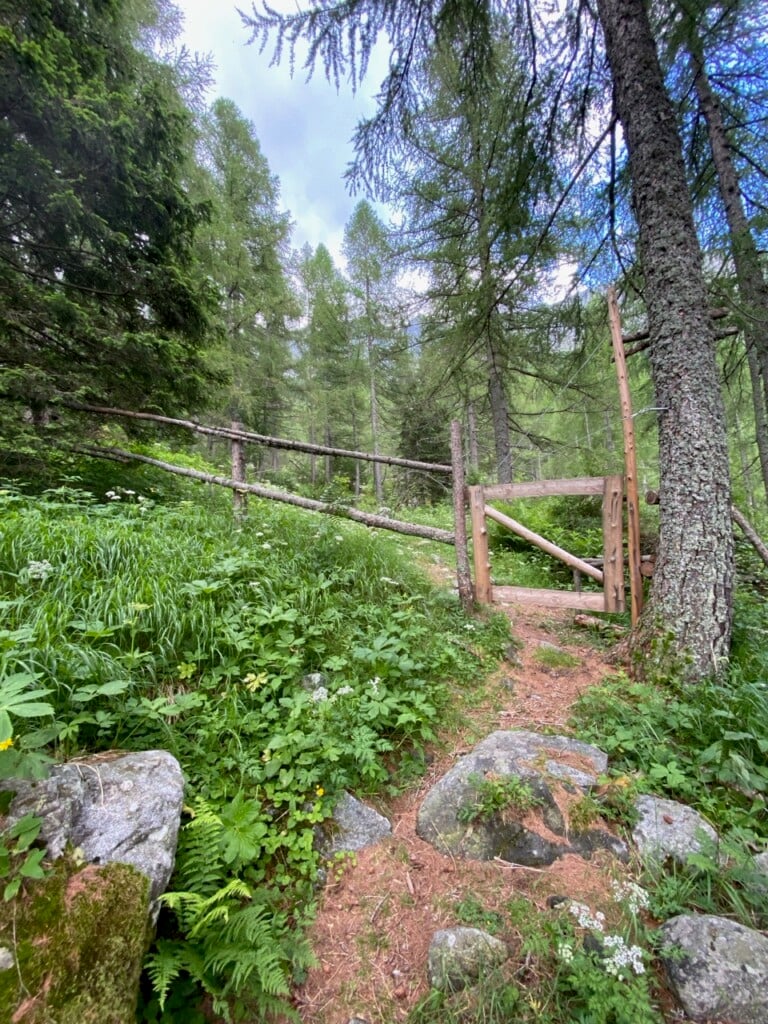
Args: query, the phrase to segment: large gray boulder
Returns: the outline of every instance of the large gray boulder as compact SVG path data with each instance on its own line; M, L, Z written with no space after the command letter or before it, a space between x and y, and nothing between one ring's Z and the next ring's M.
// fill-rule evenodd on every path
M391 822L374 809L348 793L343 793L334 810L329 828L325 828L321 835L319 847L323 855L328 859L340 853L355 852L389 837L392 833Z
M689 1017L695 1021L719 1020L734 1024L765 1024L768 1020L768 939L761 933L724 918L706 915L683 915L669 920L661 928L662 938L671 951L661 955L671 987Z
M607 756L595 747L567 737L542 735L526 731L499 731L491 734L457 762L428 793L418 811L417 834L445 854L483 860L500 859L529 866L547 865L569 852L588 857L597 849L606 849L624 860L628 857L627 845L597 825L578 832L569 826L553 795L553 788L561 786L574 795L582 794L595 784L607 765ZM526 816L503 812L471 818L472 810L477 804L478 780L516 778L523 782L537 802L536 815L542 825L529 827L521 820Z
M458 927L438 931L434 934L428 951L428 964L429 980L432 987L442 991L456 992L479 980L482 974L504 963L509 958L509 951L505 943L478 928Z
M9 826L28 813L42 818L41 839L46 845L48 857L58 859L68 845L80 851L83 859L94 864L122 863L131 865L150 880L150 897L154 901L165 891L173 870L183 799L183 778L179 764L169 752L157 750L116 756L111 759L101 756L54 766L43 781L6 780L1 787L17 792L10 806L7 822Z
M671 800L642 794L634 803L639 816L632 832L632 837L643 863L661 862L669 858L684 866L690 853L699 853L705 845L715 845L719 842L717 833L698 812L687 806Z

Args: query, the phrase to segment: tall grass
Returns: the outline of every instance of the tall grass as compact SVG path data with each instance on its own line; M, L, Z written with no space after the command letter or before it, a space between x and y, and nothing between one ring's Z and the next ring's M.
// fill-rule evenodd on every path
M0 493L0 605L4 614L0 638L0 706L7 707L14 743L0 750L0 773L42 770L42 760L112 747L127 749L164 747L180 758L195 815L181 832L177 874L150 963L156 994L144 1003L144 1020L187 1021L204 989L221 1013L266 1018L286 992L291 971L306 960L296 908L311 899L318 868L314 832L343 788L366 790L397 784L398 762L407 752L411 768L449 707L449 683L475 678L488 654L499 654L507 639L506 619L475 625L469 637L458 602L435 594L414 564L413 549L342 520L318 517L254 501L245 520L186 501L161 506L124 491L106 503L67 489L29 498L9 488ZM14 691L23 684L35 696L34 714L14 713ZM253 958L254 939L270 956Z

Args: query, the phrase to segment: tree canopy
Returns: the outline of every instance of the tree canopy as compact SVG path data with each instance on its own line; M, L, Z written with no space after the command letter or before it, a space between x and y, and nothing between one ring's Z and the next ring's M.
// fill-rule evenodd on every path
M9 2L3 3L0 30L0 280L4 303L0 317L0 358L3 368L1 389L34 405L60 394L137 405L155 402L166 408L184 408L200 396L204 377L199 351L208 331L209 295L192 273L194 233L207 211L190 200L182 178L191 156L191 119L179 95L172 72L134 45L138 28L132 6L106 0Z

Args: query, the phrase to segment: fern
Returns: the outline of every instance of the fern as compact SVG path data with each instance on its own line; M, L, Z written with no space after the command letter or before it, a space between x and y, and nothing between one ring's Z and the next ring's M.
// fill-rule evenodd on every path
M157 943L153 951L146 959L144 966L154 990L158 996L161 1012L164 1008L166 999L172 983L179 975L184 965L184 948L179 943L161 939Z
M250 884L238 874L237 866L247 874L250 859L260 851L264 827L260 804L240 795L218 813L203 799L196 801L193 818L185 825L178 849L176 879L180 887L161 896L162 904L174 914L181 938L175 941L159 940L156 951L147 959L147 972L163 1010L172 984L184 972L212 998L214 1011L229 1021L236 1019L298 1019L287 1002L291 969L308 967L311 960L309 944L292 930L286 914L272 906L262 890L255 897Z

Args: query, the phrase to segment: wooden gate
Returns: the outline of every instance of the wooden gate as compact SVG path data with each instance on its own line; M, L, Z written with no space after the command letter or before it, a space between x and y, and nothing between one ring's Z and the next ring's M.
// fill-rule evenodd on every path
M537 604L595 611L620 612L625 610L623 537L623 477L616 476L548 480L506 485L472 486L468 488L472 527L475 576L475 600L480 604L505 603ZM562 549L491 506L488 501L562 495L602 495L603 547L602 569ZM486 519L491 519L578 571L589 576L602 585L602 593L527 588L513 586L497 586L492 584Z

